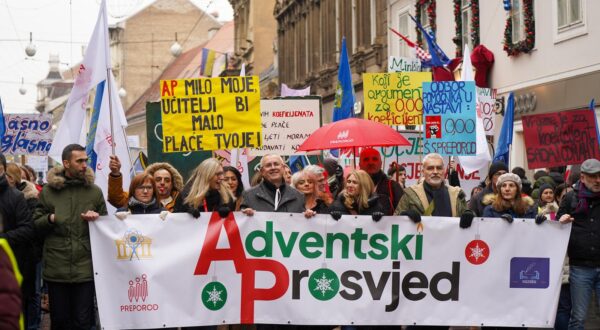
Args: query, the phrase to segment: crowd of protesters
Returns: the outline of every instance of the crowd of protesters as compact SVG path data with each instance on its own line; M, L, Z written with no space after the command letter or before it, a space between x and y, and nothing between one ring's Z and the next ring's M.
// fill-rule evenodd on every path
M42 187L30 169L7 161L0 153L0 307L0 329L19 329L19 316L26 329L37 329L40 323L41 278L48 293L52 329L93 329L96 325L91 254L88 223L107 213L105 199L117 209L116 216L123 221L129 214L157 214L164 219L169 212L187 212L197 219L201 212L217 212L224 217L234 210L251 216L256 212L303 213L308 219L318 214L328 214L337 221L344 215L369 215L373 221L385 221L385 216L400 215L418 224L423 216L460 217L460 228L470 228L474 217L494 217L512 223L514 218L531 218L539 225L546 221L573 223L555 324L555 329L583 329L592 293L595 289L600 292L600 160L589 159L565 173L567 168L550 168L535 172L532 182L527 177L524 169L517 167L511 171L502 161L490 164L488 175L479 187L469 192L470 202L462 189L454 161L447 164L439 154L428 154L423 158L421 177L416 185L406 186L406 170L397 163L392 163L385 174L381 156L376 149L364 149L359 156L359 168L345 173L334 159L325 159L323 166L311 165L293 174L280 155L268 155L261 158L259 171L252 181L252 187L244 187L241 174L236 168L222 165L217 159L209 158L200 163L186 182L178 171L168 163L154 163L133 178L127 192L122 188L123 176L120 161L115 155L111 157L107 197L94 182L94 173L87 165L88 158L84 147L75 144L65 147L62 156L62 165L52 168L47 174L47 183Z

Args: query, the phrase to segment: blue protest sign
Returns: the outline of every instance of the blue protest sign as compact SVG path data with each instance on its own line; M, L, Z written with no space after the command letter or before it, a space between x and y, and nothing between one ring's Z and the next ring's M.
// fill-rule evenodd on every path
M433 153L438 153L444 156L467 156L476 154L476 91L475 82L451 81L443 82L423 82L423 121L425 136L423 147L424 154Z

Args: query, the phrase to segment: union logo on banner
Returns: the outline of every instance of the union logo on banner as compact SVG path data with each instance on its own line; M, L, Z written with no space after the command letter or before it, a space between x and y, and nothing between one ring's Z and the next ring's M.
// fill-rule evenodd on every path
M151 247L152 241L150 237L142 235L142 233L136 229L132 228L125 232L122 239L115 240L117 252L117 260L131 260L135 259L139 260L144 259L152 259Z
M146 303L146 299L148 298L149 294L149 288L147 276L146 274L142 274L141 276L137 276L133 279L128 282L129 286L127 292L129 304L120 305L120 312L143 312L156 311L159 309L159 305L154 303Z

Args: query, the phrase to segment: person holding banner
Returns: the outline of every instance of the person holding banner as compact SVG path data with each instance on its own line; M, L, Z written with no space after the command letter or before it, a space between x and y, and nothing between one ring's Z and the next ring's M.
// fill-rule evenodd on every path
M362 215L371 215L374 222L379 221L388 211L382 204L378 195L374 192L374 184L370 176L366 171L360 170L354 170L347 175L344 188L330 207L330 214L335 220L339 220L343 214Z
M313 211L319 214L329 214L329 207L324 198L325 193L319 191L316 176L311 172L305 169L292 174L292 184L295 189L304 194L305 198L305 208Z
M561 223L572 222L572 226L568 248L568 252L570 267L569 279L571 292L572 308L568 329L584 329L584 324L593 290L596 292L596 298L600 301L600 193L600 160L591 158L583 162L580 171L580 180L575 184L574 189L565 196L560 205L557 215Z
M496 185L497 187L497 193L493 195L489 195L485 196L483 202L486 206L483 212L483 217L501 218L512 224L514 218L526 218L535 219L537 215L537 208L532 198L521 193L522 187L521 179L518 175L511 173L506 173L498 177ZM538 224L542 221L536 221Z
M62 154L63 166L56 167L48 172L48 184L44 186L40 195L40 202L34 212L35 227L40 235L44 236L43 259L44 264L43 277L48 286L52 329L90 329L94 318L94 282L88 221L94 221L101 215L108 214L102 190L94 182L94 173L87 165L88 158L85 148L77 144L70 144L64 148Z
M359 164L360 168L369 174L375 186L375 190L380 199L383 209L386 210L386 215L392 215L404 193L402 186L397 182L389 179L383 171L382 168L382 161L380 153L376 150L372 148L366 148L361 151Z
M409 217L413 222L418 223L421 221L421 216L462 217L460 221L471 222L475 214L466 206L465 194L460 187L454 187L445 184L446 170L443 157L439 154L435 153L430 153L423 158L422 165L422 173L423 181L410 187L406 188L398 206L395 211L395 215L404 215Z
M120 220L124 220L124 219L128 213L133 214L159 214L165 210L159 202L154 180L150 174L144 172L136 175L131 181L129 189L129 200L126 206L118 209L116 215Z
M244 187L241 174L238 169L232 166L224 166L223 169L225 174L224 179L225 182L229 188L235 200L235 207L234 211L240 211L241 197L244 191Z
M537 204L538 204L538 217L544 216L546 218L538 221L551 220L556 220L556 213L558 210L558 204L555 202L554 189L550 184L544 184L539 188L540 194Z
M181 175L171 164L162 162L152 164L146 168L145 172L151 175L155 181L158 198L163 207L172 213L177 197L183 188L183 179ZM121 165L119 158L115 155L111 155L109 165L111 172L108 181L108 202L116 208L126 207L130 196L127 192L123 191L122 176L120 171Z
M496 161L490 165L488 175L486 179L486 185L484 189L473 197L470 200L468 205L470 210L474 212L476 216L483 216L483 211L486 205L483 204L483 198L488 195L493 196L496 192L496 186L498 178L502 175L508 172L508 167L504 162L500 161Z
M190 213L193 217L198 218L201 212L212 212L217 211L224 216L235 209L235 204L233 195L224 180L225 174L221 164L216 158L208 158L201 162L197 167L176 200L174 208L174 212L185 212Z
M304 213L305 209L305 200L304 195L285 183L284 178L284 162L280 155L272 154L267 154L261 159L260 166L260 173L263 179L260 184L244 192L242 196L241 211L245 214L251 216L255 211L270 212Z

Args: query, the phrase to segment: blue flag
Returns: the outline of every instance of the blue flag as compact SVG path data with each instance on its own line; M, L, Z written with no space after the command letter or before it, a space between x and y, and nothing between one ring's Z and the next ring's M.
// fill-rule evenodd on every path
M2 103L0 98L0 139L3 137L6 131L6 126L3 112L3 108Z
M338 78L335 95L333 114L333 121L336 121L348 118L353 117L353 111L355 100L355 95L347 50L345 37L343 37L342 42L340 59L338 73Z
M438 67L446 65L451 61L435 41L432 37L414 17L410 15L411 18L415 23L417 27L425 38L428 45L429 50L431 57L431 62L426 64L429 66L433 66Z
M97 154L94 148L95 144L95 140L99 117L102 101L105 83L104 80L97 85L95 98L94 101L93 111L91 116L89 129L88 134L86 140L86 153L88 156L88 165L95 173L97 162Z
M509 95L503 122L500 133L496 150L494 157L494 161L503 161L508 167L509 159L509 154L510 146L512 143L513 134L514 118L514 94L511 92Z

